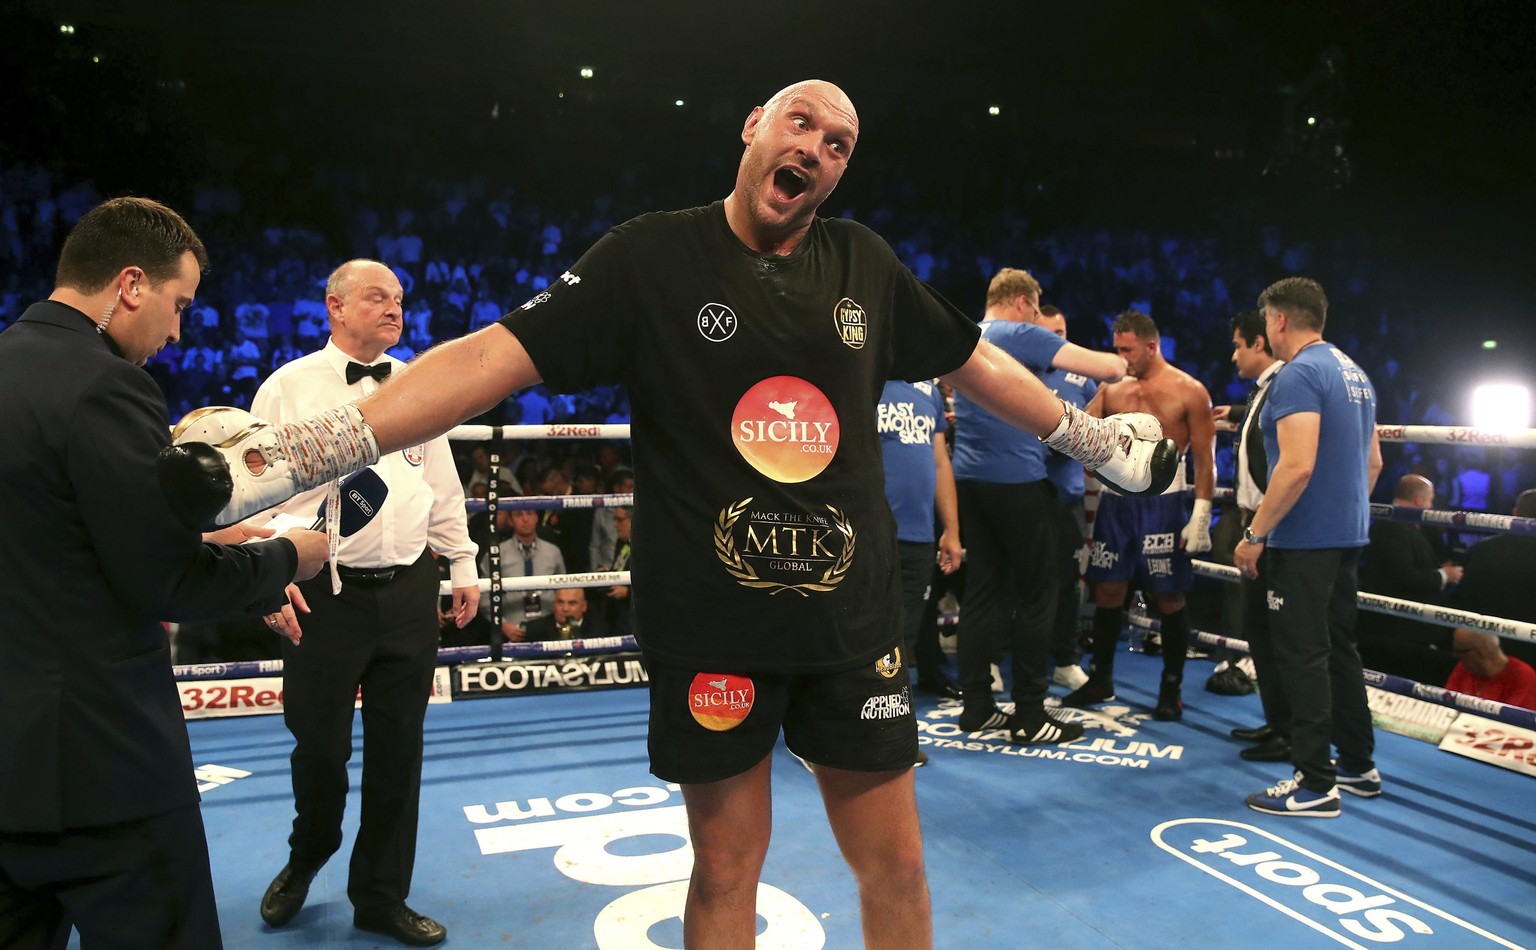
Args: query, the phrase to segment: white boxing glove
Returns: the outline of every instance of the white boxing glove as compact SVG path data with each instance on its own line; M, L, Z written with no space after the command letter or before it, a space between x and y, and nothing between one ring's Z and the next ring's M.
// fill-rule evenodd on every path
M1212 547L1210 529L1212 501L1204 499L1196 499L1193 504L1193 510L1190 520L1180 533L1185 552L1191 555L1210 551Z
M1047 445L1080 462L1102 482L1120 494L1136 496L1161 494L1172 483L1180 462L1177 446L1169 439L1164 438L1161 423L1151 414L1138 412L1120 413L1099 420L1063 401L1063 416L1056 429L1042 439Z
M206 531L227 526L282 503L301 491L329 482L378 460L377 445L355 406L346 405L300 422L274 425L233 407L208 407L192 411L172 429L172 445L162 451L156 463L163 491L183 522Z

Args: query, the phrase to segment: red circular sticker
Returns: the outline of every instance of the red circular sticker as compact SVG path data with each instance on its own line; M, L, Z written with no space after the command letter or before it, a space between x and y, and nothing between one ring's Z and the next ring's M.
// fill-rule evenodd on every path
M697 722L705 728L714 731L726 731L737 727L751 710L754 700L754 684L749 677L719 673L699 673L692 681L688 695L689 710Z
M792 376L778 376L763 380L751 387L740 399L733 414L731 435L737 450L759 472L780 483L796 483L806 481L820 474L835 456L840 439L840 426L836 412L826 395L809 381Z

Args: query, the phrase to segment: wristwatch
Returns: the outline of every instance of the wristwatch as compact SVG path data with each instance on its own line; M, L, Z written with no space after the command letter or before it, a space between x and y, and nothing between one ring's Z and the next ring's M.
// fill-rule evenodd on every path
M1247 543L1254 545L1266 545L1268 540L1268 535L1259 536L1254 534L1250 527L1245 526L1243 532L1243 540Z

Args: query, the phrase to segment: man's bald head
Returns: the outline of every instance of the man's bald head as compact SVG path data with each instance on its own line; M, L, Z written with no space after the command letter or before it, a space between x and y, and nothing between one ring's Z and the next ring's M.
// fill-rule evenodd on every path
M1435 492L1434 485L1426 477L1416 474L1408 474L1403 476L1398 480L1394 493L1394 501L1404 503L1415 507L1428 508L1433 502Z
M768 99L762 107L765 114L771 116L784 106L800 98L814 98L825 104L828 108L841 115L856 137L859 126L857 113L850 99L842 89L833 83L821 80L804 80L785 87Z

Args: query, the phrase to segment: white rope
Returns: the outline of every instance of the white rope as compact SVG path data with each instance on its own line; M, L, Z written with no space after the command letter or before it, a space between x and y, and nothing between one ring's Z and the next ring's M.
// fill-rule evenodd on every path
M548 425L509 425L505 426L471 425L456 426L447 433L448 439L458 441L488 441L499 436L508 439L629 439L632 427L628 424L552 424Z
M1480 630L1508 638L1536 641L1536 624L1483 615L1442 606L1426 604L1393 598L1367 592L1358 592L1358 599L1362 608L1373 612L1416 619L1443 626ZM1201 560L1191 560L1194 573L1231 582L1241 580L1237 568Z
M1406 442L1441 445L1460 445L1495 446L1517 448L1536 448L1536 429L1496 430L1456 426L1396 425L1383 425L1376 426L1379 439L1386 442Z
M501 587L504 592L543 589L588 588L631 585L631 576L629 571L546 575L538 575L527 577L502 577ZM443 581L440 586L440 596L452 596L452 586L450 581ZM478 578L479 589L483 593L490 589L490 578Z

